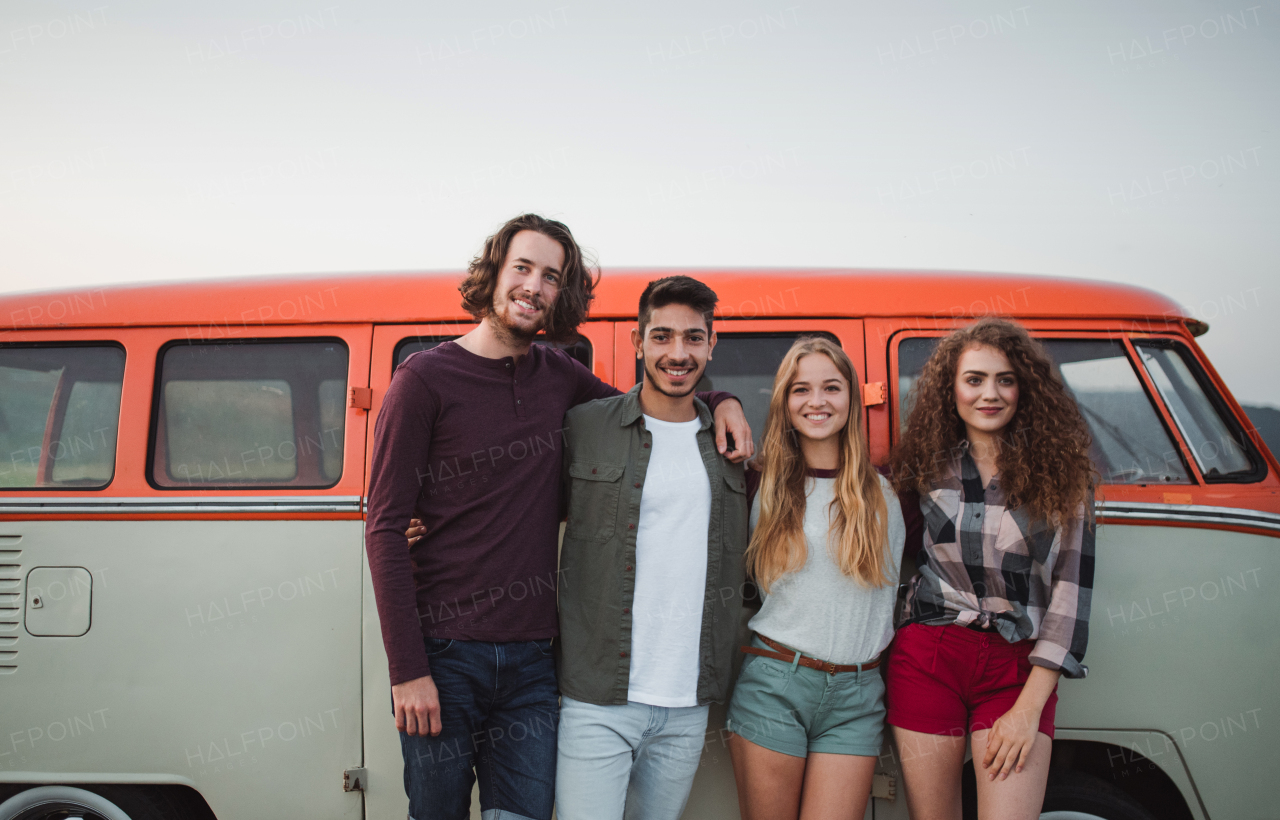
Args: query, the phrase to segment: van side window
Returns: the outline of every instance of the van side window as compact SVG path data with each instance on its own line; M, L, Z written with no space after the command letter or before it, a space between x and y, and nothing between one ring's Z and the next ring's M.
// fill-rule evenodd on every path
M1113 340L1077 339L1041 339L1057 368L1062 380L1074 397L1090 429L1093 441L1090 454L1104 484L1193 483L1178 447L1164 426L1121 342ZM907 338L898 347L899 372L898 376L900 420L904 426L913 400L910 391L938 340L934 338Z
M348 356L346 344L338 340L252 342L232 344L171 344L162 350L152 428L154 457L151 462L151 480L162 488L326 487L335 484L342 474Z
M38 346L0 344L0 488L103 488L111 482L114 472L125 351L116 345Z
M1225 408L1215 406L1208 395L1213 391L1184 346L1163 340L1135 341L1135 346L1147 371L1174 419L1206 481L1238 481L1242 478L1254 479L1262 460L1254 453L1238 425L1228 423Z
M839 345L838 339L832 334L809 332L802 333L718 333L714 354L696 388L699 391L725 391L738 397L752 431L757 451L764 431L775 375L787 352L796 339L802 336L824 336ZM636 360L636 382L643 381L643 362Z
M393 370L414 353L431 349L446 341L458 338L455 336L433 337L408 337L395 346ZM570 343L549 342L544 338L535 338L534 344L548 345L565 351L589 369L592 367L592 346L586 338L579 338L576 342Z

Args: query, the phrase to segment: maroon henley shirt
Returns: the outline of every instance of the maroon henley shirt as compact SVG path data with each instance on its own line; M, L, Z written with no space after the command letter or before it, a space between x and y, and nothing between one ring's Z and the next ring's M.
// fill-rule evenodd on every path
M452 341L413 355L396 369L375 426L367 508L366 546L392 685L431 674L422 637L500 642L545 639L558 635L556 594L563 417L569 407L620 393L563 351L536 344L517 362L510 358L490 359L472 353ZM409 549L405 532L415 512L427 528L425 536ZM699 395L711 408L731 395L713 393Z

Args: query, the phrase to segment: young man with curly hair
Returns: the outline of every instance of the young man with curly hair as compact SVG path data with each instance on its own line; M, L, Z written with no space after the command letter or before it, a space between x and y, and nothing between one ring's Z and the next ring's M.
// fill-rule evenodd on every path
M410 357L395 371L375 427L366 530L368 559L389 666L396 725L401 734L411 818L467 818L472 787L478 776L483 817L548 819L552 813L559 705L551 642L558 632L556 608L557 541L561 504L560 473L564 413L573 406L619 393L561 350L532 343L540 332L550 341L571 341L587 315L597 278L566 225L528 213L511 220L486 241L460 288L464 306L480 323L466 335ZM723 453L725 428L741 444L731 457L749 458L751 435L739 405L724 393L704 395L717 408L717 433ZM409 529L416 512L421 524Z

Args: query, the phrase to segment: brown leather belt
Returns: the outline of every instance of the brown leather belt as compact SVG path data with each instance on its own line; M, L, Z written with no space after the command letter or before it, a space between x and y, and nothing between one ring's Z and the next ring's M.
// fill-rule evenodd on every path
M880 665L879 659L860 664L840 665L801 655L799 665L814 669L831 674L874 669ZM796 653L784 646L762 635L757 635L761 641L777 651L771 651L750 646L740 646L741 652L780 660L790 663L794 662Z

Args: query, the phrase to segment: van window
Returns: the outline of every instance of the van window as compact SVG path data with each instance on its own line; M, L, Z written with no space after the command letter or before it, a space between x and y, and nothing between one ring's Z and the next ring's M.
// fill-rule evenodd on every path
M102 488L113 478L125 357L124 350L115 345L59 346L1 345L0 350L0 488Z
M1254 473L1261 461L1253 458L1241 432L1228 425L1222 413L1211 402L1203 385L1207 383L1192 370L1192 361L1183 345L1160 341L1134 342L1147 371L1165 403L1206 480L1238 480L1240 475Z
M323 487L335 485L342 473L348 352L341 340L171 345L162 351L157 399L153 420L154 458L152 462L152 481L159 487Z
M718 333L714 353L696 389L700 391L725 391L737 397L741 403L758 451L764 430L776 372L787 352L796 339L802 336L824 336L839 345L838 339L832 334L808 331L803 333ZM636 360L636 382L643 381L643 362Z
M459 337L453 336L430 337L416 336L402 340L395 346L393 369L397 367L413 353L431 349L446 341L449 341ZM592 366L592 346L586 338L579 338L576 342L570 343L549 342L544 338L535 338L534 344L547 345L566 351L570 356L580 362L590 370Z
M1178 447L1164 426L1121 342L1113 340L1077 339L1041 339L1057 368L1062 380L1074 397L1090 429L1093 441L1090 454L1105 484L1192 483ZM910 393L938 338L907 338L899 344L899 413L904 426L914 397Z

